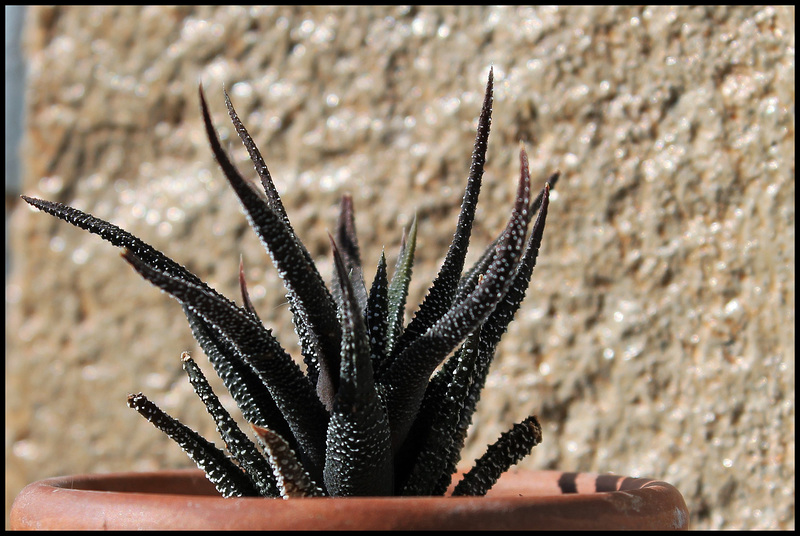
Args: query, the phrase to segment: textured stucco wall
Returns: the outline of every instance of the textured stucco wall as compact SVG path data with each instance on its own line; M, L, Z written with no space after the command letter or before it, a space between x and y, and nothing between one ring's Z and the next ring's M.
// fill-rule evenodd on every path
M224 84L267 160L294 225L327 276L331 272L326 230L333 227L339 195L352 191L369 281L383 244L393 256L401 230L416 211L420 224L414 296L432 279L453 230L468 166L483 87L490 65L496 74L495 107L489 157L473 243L481 249L501 227L512 198L520 139L527 145L537 182L555 168L563 170L529 295L498 355L465 456L469 461L510 424L533 412L543 421L545 438L524 466L660 477L676 485L687 499L694 528L793 528L795 487L795 309L794 8L479 8L35 7L28 10L25 39L29 62L23 192L66 202L121 225L187 266L229 297L236 297L239 254L243 256L256 307L291 352L297 347L279 280L212 159L198 113L197 84L203 81L219 132L226 136L242 170L252 171L224 112L221 89ZM125 405L126 393L143 391L168 411L214 439L213 426L180 370L179 354L196 348L178 304L140 279L102 240L17 204L10 218L14 265L6 292L6 506L24 484L56 474L187 466L183 453Z

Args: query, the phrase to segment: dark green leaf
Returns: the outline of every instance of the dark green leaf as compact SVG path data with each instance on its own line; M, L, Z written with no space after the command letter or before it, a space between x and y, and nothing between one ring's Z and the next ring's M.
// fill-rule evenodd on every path
M231 102L227 92L224 92L226 105L229 115L234 126L254 165L256 171L259 176L270 206L284 221L288 228L292 228L289 219L262 155L238 116ZM298 245L302 246L298 239Z
M261 456L256 447L241 430L227 411L220 402L200 369L186 352L182 356L183 366L196 393L206 407L210 415L214 418L219 433L226 445L228 451L239 463L264 497L279 497L279 492L267 461Z
M475 467L465 474L452 493L453 496L483 496L509 468L531 452L532 448L540 443L542 438L541 426L535 416L531 416L513 426L511 430L502 434L498 441L488 447L486 453L476 461Z
M543 236L549 203L549 195L550 183L548 182L539 197L542 201L540 211L530 236L522 259L509 289L504 298L485 322L483 328L484 335L481 342L474 383L471 387L467 403L462 416L462 427L465 431L470 423L485 383L496 348L502 336L513 319L525 296L536 261Z
M408 234L403 237L400 253L398 257L395 270L388 289L388 328L387 335L389 356L393 347L403 328L406 302L412 271L416 246L417 226L416 215L413 220Z
M195 338L209 359L216 373L220 377L247 421L263 427L269 427L292 438L290 429L263 382L251 367L243 359L232 343L226 339L199 315L184 305L183 309Z
M334 407L328 427L326 461L324 474L326 490L333 496L366 496L391 495L393 491L391 445L388 421L374 383L369 342L362 314L348 276L347 269L332 238L335 271L342 298L341 316L343 332L341 358L340 385L335 398Z
M355 219L351 195L344 195L341 201L340 212L335 239L339 249L360 309L362 313L366 310L367 294L364 278L360 253L355 226Z
M527 164L527 157L523 149L520 155L521 171L514 210L500 240L497 244L489 267L474 290L462 301L453 304L448 312L392 362L381 381L384 388L384 398L392 427L393 441L395 448L402 444L414 419L431 374L442 361L468 334L476 329L494 309L511 284L521 253L529 220L530 180Z
M283 349L268 330L244 310L220 295L210 293L197 286L155 271L142 263L126 250L123 257L146 279L171 295L184 305L201 316L229 339L246 362L250 365L265 384L311 465L309 469L315 476L324 464L324 439L328 416L309 381L294 361Z
M394 354L399 353L437 321L446 313L452 304L458 282L463 269L482 181L491 122L493 81L493 70L490 69L482 108L480 113L466 190L463 198L455 234L442 266L420 307L394 347Z
M168 415L146 398L142 393L128 395L128 405L139 413L178 444L206 475L220 493L225 497L259 496L259 491L257 487L241 469L219 449L196 432Z
M298 459L296 454L285 439L274 431L251 424L251 426L259 438L263 447L266 452L280 491L281 496L285 499L300 497L314 497L325 496L324 491L317 485Z
M448 487L451 474L456 470L457 455L463 447L466 430L459 430L461 416L473 379L481 334L480 327L468 336L464 344L456 355L449 360L455 362L450 368L452 373L441 397L426 397L423 401L421 409L404 448L413 449L413 463L408 475L408 479L402 491L402 495L443 495Z
M373 282L369 294L366 311L366 319L373 360L373 369L377 378L383 369L388 353L388 285L387 268L385 256L382 252Z
M314 355L318 368L317 390L324 404L329 405L326 395L335 391L338 383L338 361L341 333L336 317L336 306L316 267L282 215L276 212L272 203L262 198L240 174L228 157L221 145L214 129L201 87L199 93L206 132L213 152L223 172L239 198L246 212L250 223L269 253L289 293L290 303L294 312L300 316L295 322L306 326L304 342L314 347L304 349Z
M124 230L108 222L87 213L61 203L21 196L23 200L35 207L75 226L99 236L115 246L128 249L135 256L145 263L176 278L183 279L196 285L209 289L201 280L182 266L148 244Z

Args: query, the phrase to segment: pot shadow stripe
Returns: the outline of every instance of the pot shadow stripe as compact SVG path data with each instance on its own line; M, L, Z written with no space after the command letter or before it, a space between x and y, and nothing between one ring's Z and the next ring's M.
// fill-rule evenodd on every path
M573 493L577 493L577 477L578 473L572 472L565 472L559 477L558 481L558 485L561 490L562 494Z
M606 475L598 475L595 480L596 492L608 492L620 490L620 486L618 485L622 479L617 475L613 475L610 474Z

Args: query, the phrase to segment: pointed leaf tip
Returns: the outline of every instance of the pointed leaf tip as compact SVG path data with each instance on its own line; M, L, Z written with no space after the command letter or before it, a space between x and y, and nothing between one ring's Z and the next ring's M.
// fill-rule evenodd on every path
M316 483L303 466L297 455L284 438L268 428L249 423L251 427L261 441L262 446L266 452L281 494L282 498L325 496L324 492Z

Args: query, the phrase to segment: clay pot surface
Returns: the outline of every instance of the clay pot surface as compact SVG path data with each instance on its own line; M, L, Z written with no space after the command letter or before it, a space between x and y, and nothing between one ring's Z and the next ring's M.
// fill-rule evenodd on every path
M275 499L253 498L223 499L200 470L174 470L148 473L118 473L50 478L28 485L16 498L10 514L11 529L166 529L262 530L321 529L354 530L450 530L654 529L687 529L689 517L685 501L676 488L664 482L642 478L553 471L512 471L505 474L485 497L387 497Z

